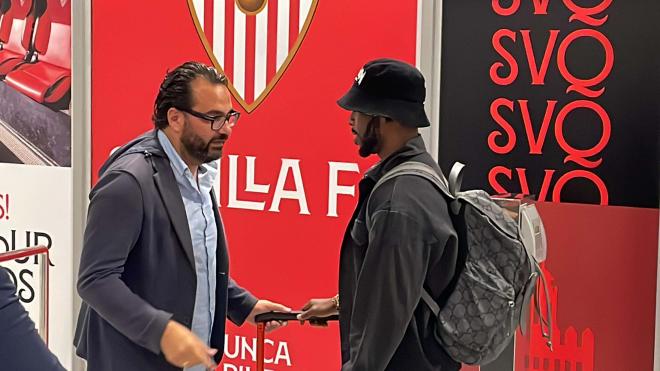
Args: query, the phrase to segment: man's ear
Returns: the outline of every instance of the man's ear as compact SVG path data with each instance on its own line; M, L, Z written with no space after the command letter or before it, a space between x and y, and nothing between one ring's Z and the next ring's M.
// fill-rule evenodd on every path
M183 113L174 107L170 107L167 112L167 117L169 126L173 131L178 133L182 131L183 129L185 118Z

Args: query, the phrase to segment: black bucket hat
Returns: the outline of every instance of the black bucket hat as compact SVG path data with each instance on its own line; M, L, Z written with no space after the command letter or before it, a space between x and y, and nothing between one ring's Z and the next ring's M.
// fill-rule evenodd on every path
M404 125L412 127L429 127L430 123L424 109L424 104L426 93L424 77L418 69L408 63L391 59L378 59L369 62L360 70L350 90L337 101L338 105L346 110L359 112L372 115L385 116L398 121Z

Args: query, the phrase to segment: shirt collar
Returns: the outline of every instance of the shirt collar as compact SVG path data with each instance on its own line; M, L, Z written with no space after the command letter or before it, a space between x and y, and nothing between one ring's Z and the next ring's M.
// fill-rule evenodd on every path
M174 148L166 134L162 130L158 130L158 138L165 153L170 160L170 163L177 176L182 177L189 175L192 179L192 175L188 167ZM200 165L198 169L198 181L201 188L210 189L218 176L219 170L219 160Z
M219 159L205 164L202 164L199 168L199 184L201 188L206 189L210 190L217 178L219 171Z
M171 166L175 172L177 176L182 176L186 174L191 174L190 170L173 146L167 136L162 130L158 130L158 138L160 142L162 147L170 161Z

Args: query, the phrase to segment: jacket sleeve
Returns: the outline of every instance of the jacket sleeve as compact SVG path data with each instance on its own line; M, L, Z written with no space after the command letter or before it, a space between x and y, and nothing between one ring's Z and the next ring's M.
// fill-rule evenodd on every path
M135 178L128 173L116 171L104 175L92 192L89 208L77 285L78 292L82 299L117 330L137 344L146 348L156 354L160 353L160 339L172 314L155 308L130 290L121 279L127 257L140 236L143 214L143 202L140 187Z
M46 345L39 336L32 321L16 295L16 288L5 268L0 267L0 354L1 366L3 370L30 370L61 371L65 370L54 355L50 352Z
M412 319L413 313L420 300L422 287L425 279L430 252L430 248L423 240L423 232L418 222L404 213L387 210L379 210L373 214L369 231L369 242L360 275L357 282L349 335L350 359L342 367L342 371L381 371L385 369L404 336Z
M237 284L231 277L228 284L228 309L227 316L233 323L239 326L242 325L245 320L259 300L249 292Z

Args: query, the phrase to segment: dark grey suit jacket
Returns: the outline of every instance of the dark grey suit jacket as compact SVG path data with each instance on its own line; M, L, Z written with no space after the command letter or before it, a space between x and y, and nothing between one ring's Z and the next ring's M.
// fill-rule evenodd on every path
M177 370L167 363L160 351L160 338L170 318L190 328L192 321L196 289L196 279L192 243L184 206L172 169L154 130L134 140L115 152L102 168L99 180L91 192L87 224L77 286L80 295L84 302L80 311L74 342L79 356L87 360L88 370ZM222 357L226 316L240 326L255 305L257 299L229 278L229 264L222 222L218 213L216 198L212 191L216 221L218 229L216 308L210 346L219 350L216 361Z

